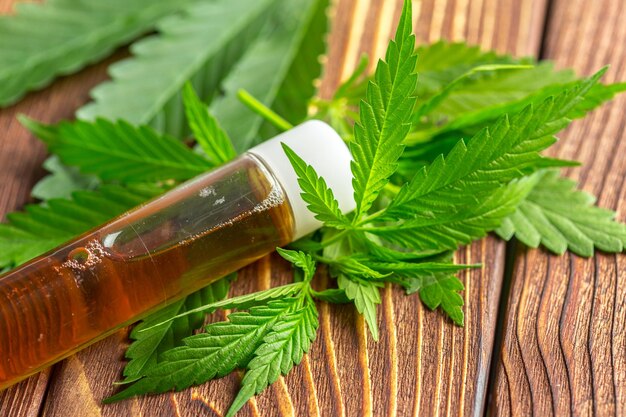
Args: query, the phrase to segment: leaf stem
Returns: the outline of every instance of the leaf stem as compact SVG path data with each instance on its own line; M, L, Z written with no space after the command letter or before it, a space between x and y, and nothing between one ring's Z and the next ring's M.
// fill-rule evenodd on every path
M237 95L239 100L251 110L259 115L276 127L282 131L286 131L294 127L293 125L279 115L261 102L244 89L239 89Z
M359 227L361 226L372 221L380 216L386 212L386 208L377 211L368 216L362 218L358 221L356 225L355 225L357 230L363 230L363 229Z
M322 242L320 242L321 247L323 248L329 246L334 243L335 243L343 238L349 231L350 230L343 230L327 240Z
M335 260L325 257L321 255L316 254L312 254L313 258L317 261L321 262L329 265L338 263Z

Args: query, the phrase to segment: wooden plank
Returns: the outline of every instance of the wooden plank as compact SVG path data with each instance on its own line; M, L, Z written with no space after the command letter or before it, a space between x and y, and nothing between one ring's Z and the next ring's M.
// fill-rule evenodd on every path
M490 238L458 252L457 262L484 262L485 269L464 274L467 324L464 328L455 327L440 314L424 310L417 297L406 297L398 289L386 288L379 314L381 341L375 344L367 333L365 325L351 307L320 304L320 330L314 348L299 367L246 406L240 415L407 415L449 413L480 415L483 409L504 260L504 245ZM234 375L179 393L140 398L101 408L100 401L115 390L110 384L118 379L123 364L121 360L127 341L127 332L123 331L97 344L55 367L42 413L51 416L82 415L150 415L157 412L161 415L222 415L234 396L240 376ZM426 0L414 2L416 30L419 41L426 42L444 38L457 40L465 39L483 46L522 55L538 53L546 0ZM400 12L401 0L340 0L334 9L334 23L322 92L327 98L341 79L350 74L361 52L381 56ZM9 155L0 149L0 168L10 161L28 164L19 175L14 173L15 166L6 169L11 188L0 194L0 209L11 210L27 199L29 189L38 175L36 169L43 157L43 150L22 130L13 130L6 143L21 150L20 154ZM15 108L48 121L68 115L82 102L91 83L79 77L71 77L61 90L48 89L68 101L42 114L48 104L33 97ZM273 256L245 269L234 290L238 295L289 280L286 264ZM40 394L20 409L12 409L7 415L22 415L26 410L36 414L40 407ZM17 387L1 395L0 402L26 395L27 387ZM1 112L0 127L16 126L11 113ZM103 66L93 70L102 78Z
M559 257L548 255L545 251L519 248L513 272L511 292L508 303L491 409L494 415L571 415L626 415L626 256L599 254L589 260L570 255ZM545 57L556 61L558 67L573 66L580 74L591 74L606 64L612 65L604 81L626 80L626 12L622 3L609 0L590 1L580 0L572 1L554 0L549 21L544 52ZM626 97L622 96L582 121L577 121L564 133L552 154L563 158L581 160L585 165L580 169L567 170L567 175L581 182L582 188L598 196L599 205L617 210L621 221L626 220L626 124L624 116Z

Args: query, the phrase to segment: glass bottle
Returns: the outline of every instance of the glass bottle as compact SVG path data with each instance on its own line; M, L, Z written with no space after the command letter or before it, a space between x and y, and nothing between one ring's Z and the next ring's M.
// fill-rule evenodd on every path
M317 229L321 225L307 209L301 198L296 176L280 145L286 143L323 176L334 190L344 212L353 210L349 151L335 131L323 122L309 121L252 149L228 164L189 181L162 195L5 274L0 277L0 389L5 388L179 299L287 244Z

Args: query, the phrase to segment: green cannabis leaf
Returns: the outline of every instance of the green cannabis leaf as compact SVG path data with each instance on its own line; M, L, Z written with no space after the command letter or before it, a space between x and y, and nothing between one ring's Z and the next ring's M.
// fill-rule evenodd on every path
M191 129L196 140L207 156L216 166L224 163L234 158L236 153L229 137L222 129L215 118L210 114L206 105L198 97L190 83L187 83L183 91L183 100L188 122Z
M183 339L184 345L164 352L161 361L145 371L145 376L121 392L105 400L105 404L149 392L165 392L173 389L180 390L202 383L214 378L224 376L238 368L245 367L253 357L255 350L263 343L263 339L271 330L273 326L285 316L295 311L297 298L288 298L283 300L273 300L263 305L251 307L248 312L239 312L230 314L227 321L210 324L204 328L205 332Z
M310 256L302 252L287 250L279 250L280 254L304 272L306 278L301 282L264 291L253 296L247 295L213 303L213 307L219 304L241 311L229 314L227 321L210 324L204 328L205 332L183 339L184 345L164 352L156 364L144 370L145 376L104 402L113 402L147 392L162 392L174 389L180 390L227 374L238 368L246 368L241 390L231 406L228 415L234 415L250 397L258 393L301 361L315 337L318 325L317 312L309 283L315 274L315 264ZM158 323L150 328L144 327L144 332L154 332L171 323L196 312L190 310L163 323ZM208 305L203 308L214 309Z
M104 2L97 0L60 0L41 3L19 3L15 5L16 16L0 16L0 38L2 42L0 49L0 107L15 103L25 92L45 86L55 77L77 71L84 66L106 56L115 48L133 39L151 29L159 19L180 9L187 1L162 0L110 1Z
M303 199L308 205L308 209L314 213L316 218L331 227L342 228L350 227L350 222L343 214L339 208L339 205L333 194L332 190L327 186L325 181L317 174L312 166L308 165L290 148L286 144L281 144L298 177L298 182L303 192L301 195Z
M508 182L533 172L537 167L546 164L538 153L557 141L552 135L569 124L567 114L582 98L597 81L602 72L589 79L579 82L576 86L538 104L536 109L531 105L515 116L502 118L490 129L485 129L468 141L467 146L462 139L446 157L440 156L431 165L420 170L411 181L405 184L382 214L382 218L405 219L397 224L373 228L369 231L392 243L418 251L455 249L458 245L467 243L498 227L502 219L514 211L517 205L532 188L530 181L519 181L507 187L501 187Z
M433 310L440 306L457 325L464 325L464 315L462 309L464 303L462 298L458 292L464 290L464 285L456 276L442 273L423 278L418 287L420 298L429 308ZM409 294L413 289L412 287Z
M253 42L232 72L225 78L222 86L224 93L212 102L211 109L224 128L233 138L237 138L235 146L238 151L245 151L254 144L274 135L276 131L260 115L253 112L243 112L236 93L243 89L259 99L266 106L278 112L292 124L300 123L307 115L308 101L317 93L313 83L321 74L321 64L319 58L325 51L325 37L328 26L326 12L329 0L282 0L279 4L280 13L273 16L268 23L271 29Z
M412 96L417 80L415 69L417 57L415 53L415 38L412 34L411 19L411 2L405 2L395 38L391 41L387 50L385 61L379 61L374 76L366 91L366 97L359 107L360 111L360 122L354 125L354 141L349 144L354 160L351 166L354 178L353 183L355 198L357 205L355 218L356 222L369 210L377 196L396 169L396 162L404 149L402 143L410 129L411 112L417 100Z
M234 416L251 397L261 392L269 385L276 381L280 375L286 375L293 366L299 364L315 338L318 325L318 314L312 297L305 297L302 302L303 306L292 312L283 316L280 321L273 325L271 331L264 337L263 342L254 352L254 357L249 363L243 379L241 388L226 416Z
M216 165L189 149L178 140L168 135L160 134L147 126L135 126L123 121L113 122L103 119L98 119L93 122L78 121L72 122L62 122L55 126L45 126L26 118L20 118L21 123L48 145L50 151L56 154L64 164L78 167L82 173L96 175L104 181L116 180L123 183L136 182L150 182L171 180L184 180L203 173Z
M357 209L351 229L338 220L337 205L324 179L287 147L285 151L293 166L310 211L326 221L326 228L345 229L338 232L323 228L321 240L300 242L298 246L316 252L323 249L323 255L316 255L318 260L329 265L331 274L337 277L339 287L365 317L373 337L377 337L375 306L380 302L379 288L383 282L397 283L405 287L409 293L418 291L425 304L432 309L440 307L458 324L463 324L462 299L457 292L463 289L463 283L452 274L454 265L444 262L429 262L428 258L469 243L498 228L506 218L516 212L537 184L537 178L530 174L548 167L575 166L573 162L544 157L539 153L557 141L553 135L568 125L571 117L578 117L623 88L620 84L605 86L597 82L604 70L587 79L575 80L570 72L554 72L550 65L527 66L509 58L486 54L458 45L437 44L430 52L434 55L446 49L464 50L471 59L447 69L433 67L429 89L423 90L427 97L419 106L411 105L407 113L397 101L387 130L406 129L398 136L381 134L382 130L377 130L385 121L385 103L397 89L385 61L379 61L374 78L367 86L366 99L359 104L360 110L352 141L354 184ZM433 139L422 149L417 145L403 156L403 143L410 142L430 128L425 118L435 114L442 108L450 108L459 94L482 83L490 85L477 90L477 101L465 100L472 105L455 111L468 125L478 126L498 115L498 119L478 132L467 142L451 134L439 143ZM405 5L395 40L391 42L385 59L400 69L408 62L416 66L412 53L402 55L400 46L411 33L402 26L409 6ZM333 99L341 101L359 82L356 74L348 80ZM529 80L541 75L542 79L527 89L516 85L528 76ZM403 91L403 99L409 101L415 85ZM410 136L406 117L414 119L412 128L417 135ZM408 166L417 155L425 161L412 168ZM405 168L396 174L396 163L399 159ZM327 116L334 105L330 102L322 112ZM510 96L489 93L491 87ZM364 215L373 205L378 209L374 214ZM419 267L423 264L438 265L431 269ZM479 94L485 90L485 101ZM472 115L475 106L480 112Z
M514 213L507 217L496 231L503 239L509 240L514 236L528 246L535 248L541 244L555 253L562 254L568 249L578 255L588 257L593 256L594 247L607 252L622 252L626 244L626 226L614 220L615 212L592 206L595 201L594 197L584 192L575 190L575 182L558 176L557 171L543 171L536 174L536 183L531 191L519 205Z
M381 304L381 299L379 289L382 285L378 282L364 280L356 276L352 276L340 274L337 281L339 288L343 290L347 298L353 301L358 312L362 314L369 328L374 340L378 340L379 337L376 314L376 305Z
M133 44L131 48L132 57L111 66L109 72L113 80L100 85L91 92L94 102L78 110L78 118L90 120L100 117L116 120L121 118L131 123L151 124L158 130L181 137L187 132L181 116L182 103L179 92L187 81L191 80L203 100L210 99L220 83L245 51L251 38L257 36L276 0L260 0L251 3L245 0L219 0L208 2L192 2L179 15L160 21L157 26L157 34Z

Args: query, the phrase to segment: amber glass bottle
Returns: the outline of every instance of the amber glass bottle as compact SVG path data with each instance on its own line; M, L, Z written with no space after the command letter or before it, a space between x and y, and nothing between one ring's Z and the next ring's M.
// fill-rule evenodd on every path
M300 196L295 176L280 147L280 142L286 143L324 175L338 192L341 207L346 211L352 210L349 171L350 155L342 141L331 128L320 122L308 122L251 150L231 163L188 182L157 198L0 277L0 390L36 372L162 307L271 252L275 247L285 245L317 228L319 224L307 210Z

